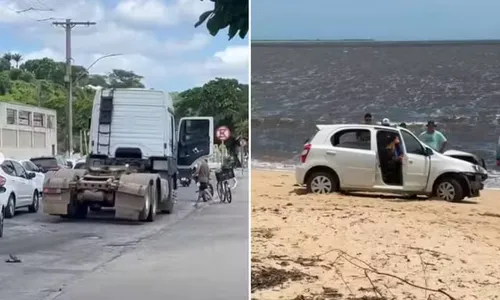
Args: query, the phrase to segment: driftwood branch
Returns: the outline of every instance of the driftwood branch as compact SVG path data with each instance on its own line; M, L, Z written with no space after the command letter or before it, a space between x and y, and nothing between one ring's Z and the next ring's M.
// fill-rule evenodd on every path
M378 297L383 297L378 289L373 282L369 276L369 273L392 278L412 287L423 290L427 293L428 292L438 293L444 295L450 300L458 300L443 289L429 288L427 285L427 276L425 273L424 276L426 277L425 281L426 286L422 286L414 283L408 280L394 274L389 273L380 271L375 268L369 264L365 261L351 255L344 251L340 249L331 249L327 251L320 254L316 255L318 258L332 252L336 252L339 254L335 262L335 263L341 258L348 262L350 264L364 271L365 276L369 281ZM425 261L424 263L422 259L422 265L425 266ZM423 272L426 273L426 267ZM420 250L426 250L424 249L417 249ZM342 279L346 285L345 281Z

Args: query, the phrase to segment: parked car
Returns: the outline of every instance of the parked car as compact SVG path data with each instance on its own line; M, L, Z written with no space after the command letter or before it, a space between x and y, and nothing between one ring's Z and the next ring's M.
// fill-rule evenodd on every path
M304 149L301 155L301 163L296 169L296 180L300 184L306 185L308 191L315 193L328 193L341 190L350 191L369 191L434 196L449 201L460 201L467 197L477 197L483 188L482 178L487 174L486 170L479 165L444 155L434 151L423 143L410 131L404 128L375 125L343 125L317 125L319 130L311 140L304 145ZM393 169L401 179L398 184L392 182L388 182L387 169L380 166L386 162L380 158L379 153L383 153L390 138L399 137L402 154L402 162L397 169Z
M57 171L60 169L69 169L67 162L61 157L59 156L41 156L43 157L38 157L30 158L30 161L34 163L43 173L46 173L50 171Z
M0 205L5 207L4 217L11 218L15 215L15 210L19 208L28 208L29 212L37 212L39 208L39 193L33 179L37 176L32 172L26 172L25 168L17 161L10 159L6 159L0 166Z
M35 178L33 178L33 182L34 181L40 197L42 197L43 189L43 184L45 180L45 175L39 167L29 160L22 160L18 162L20 162L27 172L31 172L35 173Z

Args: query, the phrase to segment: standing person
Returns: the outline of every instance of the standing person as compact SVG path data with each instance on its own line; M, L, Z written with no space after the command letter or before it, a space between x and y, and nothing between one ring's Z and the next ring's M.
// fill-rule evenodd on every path
M206 159L202 159L194 174L194 177L196 177L198 182L199 182L199 193L205 193L205 190L209 188L208 187L210 180L210 168L208 164L208 160ZM212 199L206 199L203 195L202 200L207 201ZM198 197L198 199L194 205L197 206L200 197Z
M371 113L366 113L364 116L364 123L368 125L374 124L373 123L373 119Z
M440 132L436 129L436 125L434 121L430 120L427 124L427 130L423 132L419 135L419 139L425 143L427 145L436 151L440 152L438 153L443 153L445 148L447 144L447 140L445 136Z
M359 131L357 132L356 133L356 137L358 141L370 142L370 132ZM372 120L373 121L372 115L370 113L366 113L364 116L364 124L367 125L371 125L373 124Z

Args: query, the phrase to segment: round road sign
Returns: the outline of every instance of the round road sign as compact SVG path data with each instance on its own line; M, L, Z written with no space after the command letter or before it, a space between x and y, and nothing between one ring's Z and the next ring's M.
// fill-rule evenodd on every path
M216 136L220 141L224 141L228 140L231 136L231 134L230 129L226 126L221 126L216 129Z

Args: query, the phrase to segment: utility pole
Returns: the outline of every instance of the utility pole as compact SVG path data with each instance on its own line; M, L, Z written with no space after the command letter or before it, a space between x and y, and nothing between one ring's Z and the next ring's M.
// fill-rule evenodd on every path
M65 22L53 22L53 25L60 26L64 28L66 32L66 71L65 80L68 85L68 139L69 137L68 150L70 156L73 150L73 86L73 82L71 74L72 73L71 66L71 31L74 27L79 26L87 26L96 25L96 22L74 22L70 19L66 19Z

